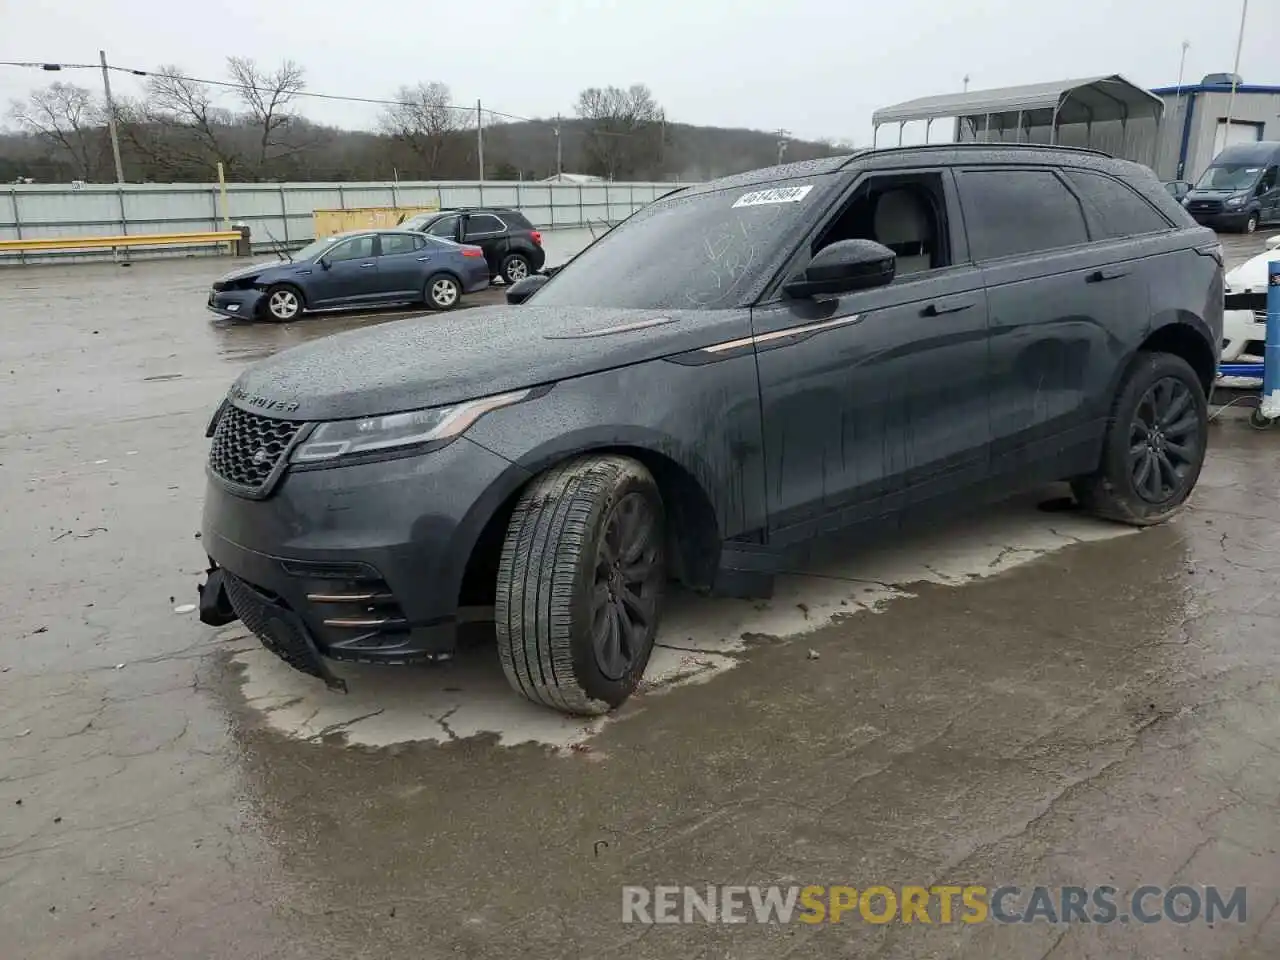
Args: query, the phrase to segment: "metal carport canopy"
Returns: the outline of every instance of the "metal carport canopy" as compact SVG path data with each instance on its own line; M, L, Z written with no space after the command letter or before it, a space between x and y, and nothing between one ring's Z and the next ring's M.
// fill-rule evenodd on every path
M1164 107L1162 99L1117 74L1112 75L976 91L920 98L877 110L873 115L873 126L891 123L959 117L1018 116L1047 112L1053 127L1065 124L1126 120L1142 117L1161 119Z

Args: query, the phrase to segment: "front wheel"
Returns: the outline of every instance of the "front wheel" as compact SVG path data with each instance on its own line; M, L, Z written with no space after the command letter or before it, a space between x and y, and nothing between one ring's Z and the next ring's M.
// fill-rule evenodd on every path
M297 289L285 284L279 284L268 289L265 300L266 314L269 319L280 322L288 322L294 320L301 314L303 307L301 295Z
M1259 217L1257 213L1251 213L1248 218L1243 228L1243 232L1250 235L1256 231L1259 225Z
M654 643L665 582L666 517L657 486L644 465L621 455L584 456L560 465L534 479L520 497L510 521L499 561L495 609L498 648L505 675L514 689L532 701L574 715L598 715L619 706L633 693L648 663Z
M449 310L455 307L461 298L461 287L455 279L447 275L439 274L429 279L425 287L425 300L429 308L440 311Z
M1084 508L1104 517L1140 527L1165 521L1184 503L1197 482L1205 457L1208 431L1207 402L1202 384L1191 366L1179 356L1163 353L1140 353L1128 372L1115 400L1098 472L1072 481L1073 492Z

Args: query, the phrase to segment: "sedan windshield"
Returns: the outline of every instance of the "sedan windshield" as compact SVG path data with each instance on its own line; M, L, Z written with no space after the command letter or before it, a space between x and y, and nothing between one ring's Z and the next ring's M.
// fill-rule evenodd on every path
M654 309L724 309L745 305L776 266L784 240L806 220L815 204L825 202L823 177L813 177L781 183L731 188L656 201L634 215L577 256L535 295L538 306L576 306Z
M1213 166L1206 170L1197 185L1198 190L1223 190L1240 191L1251 187L1258 177L1262 168L1255 164L1225 164L1218 166Z
M292 256L295 261L313 260L318 257L335 242L343 238L339 235L315 240L298 251Z

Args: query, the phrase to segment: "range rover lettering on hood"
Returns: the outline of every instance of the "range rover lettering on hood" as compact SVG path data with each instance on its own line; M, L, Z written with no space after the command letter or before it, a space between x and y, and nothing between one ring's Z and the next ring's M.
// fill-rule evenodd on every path
M297 401L288 401L274 400L264 396L251 394L237 384L233 386L230 392L232 399L238 401L245 406L258 410L287 413L297 412L300 405Z

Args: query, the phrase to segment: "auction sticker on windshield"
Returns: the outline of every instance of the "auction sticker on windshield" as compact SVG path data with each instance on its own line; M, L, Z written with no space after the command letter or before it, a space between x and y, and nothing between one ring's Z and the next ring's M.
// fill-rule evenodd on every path
M774 188L747 193L738 198L733 205L734 208L760 205L799 202L813 189L811 184L802 186Z

